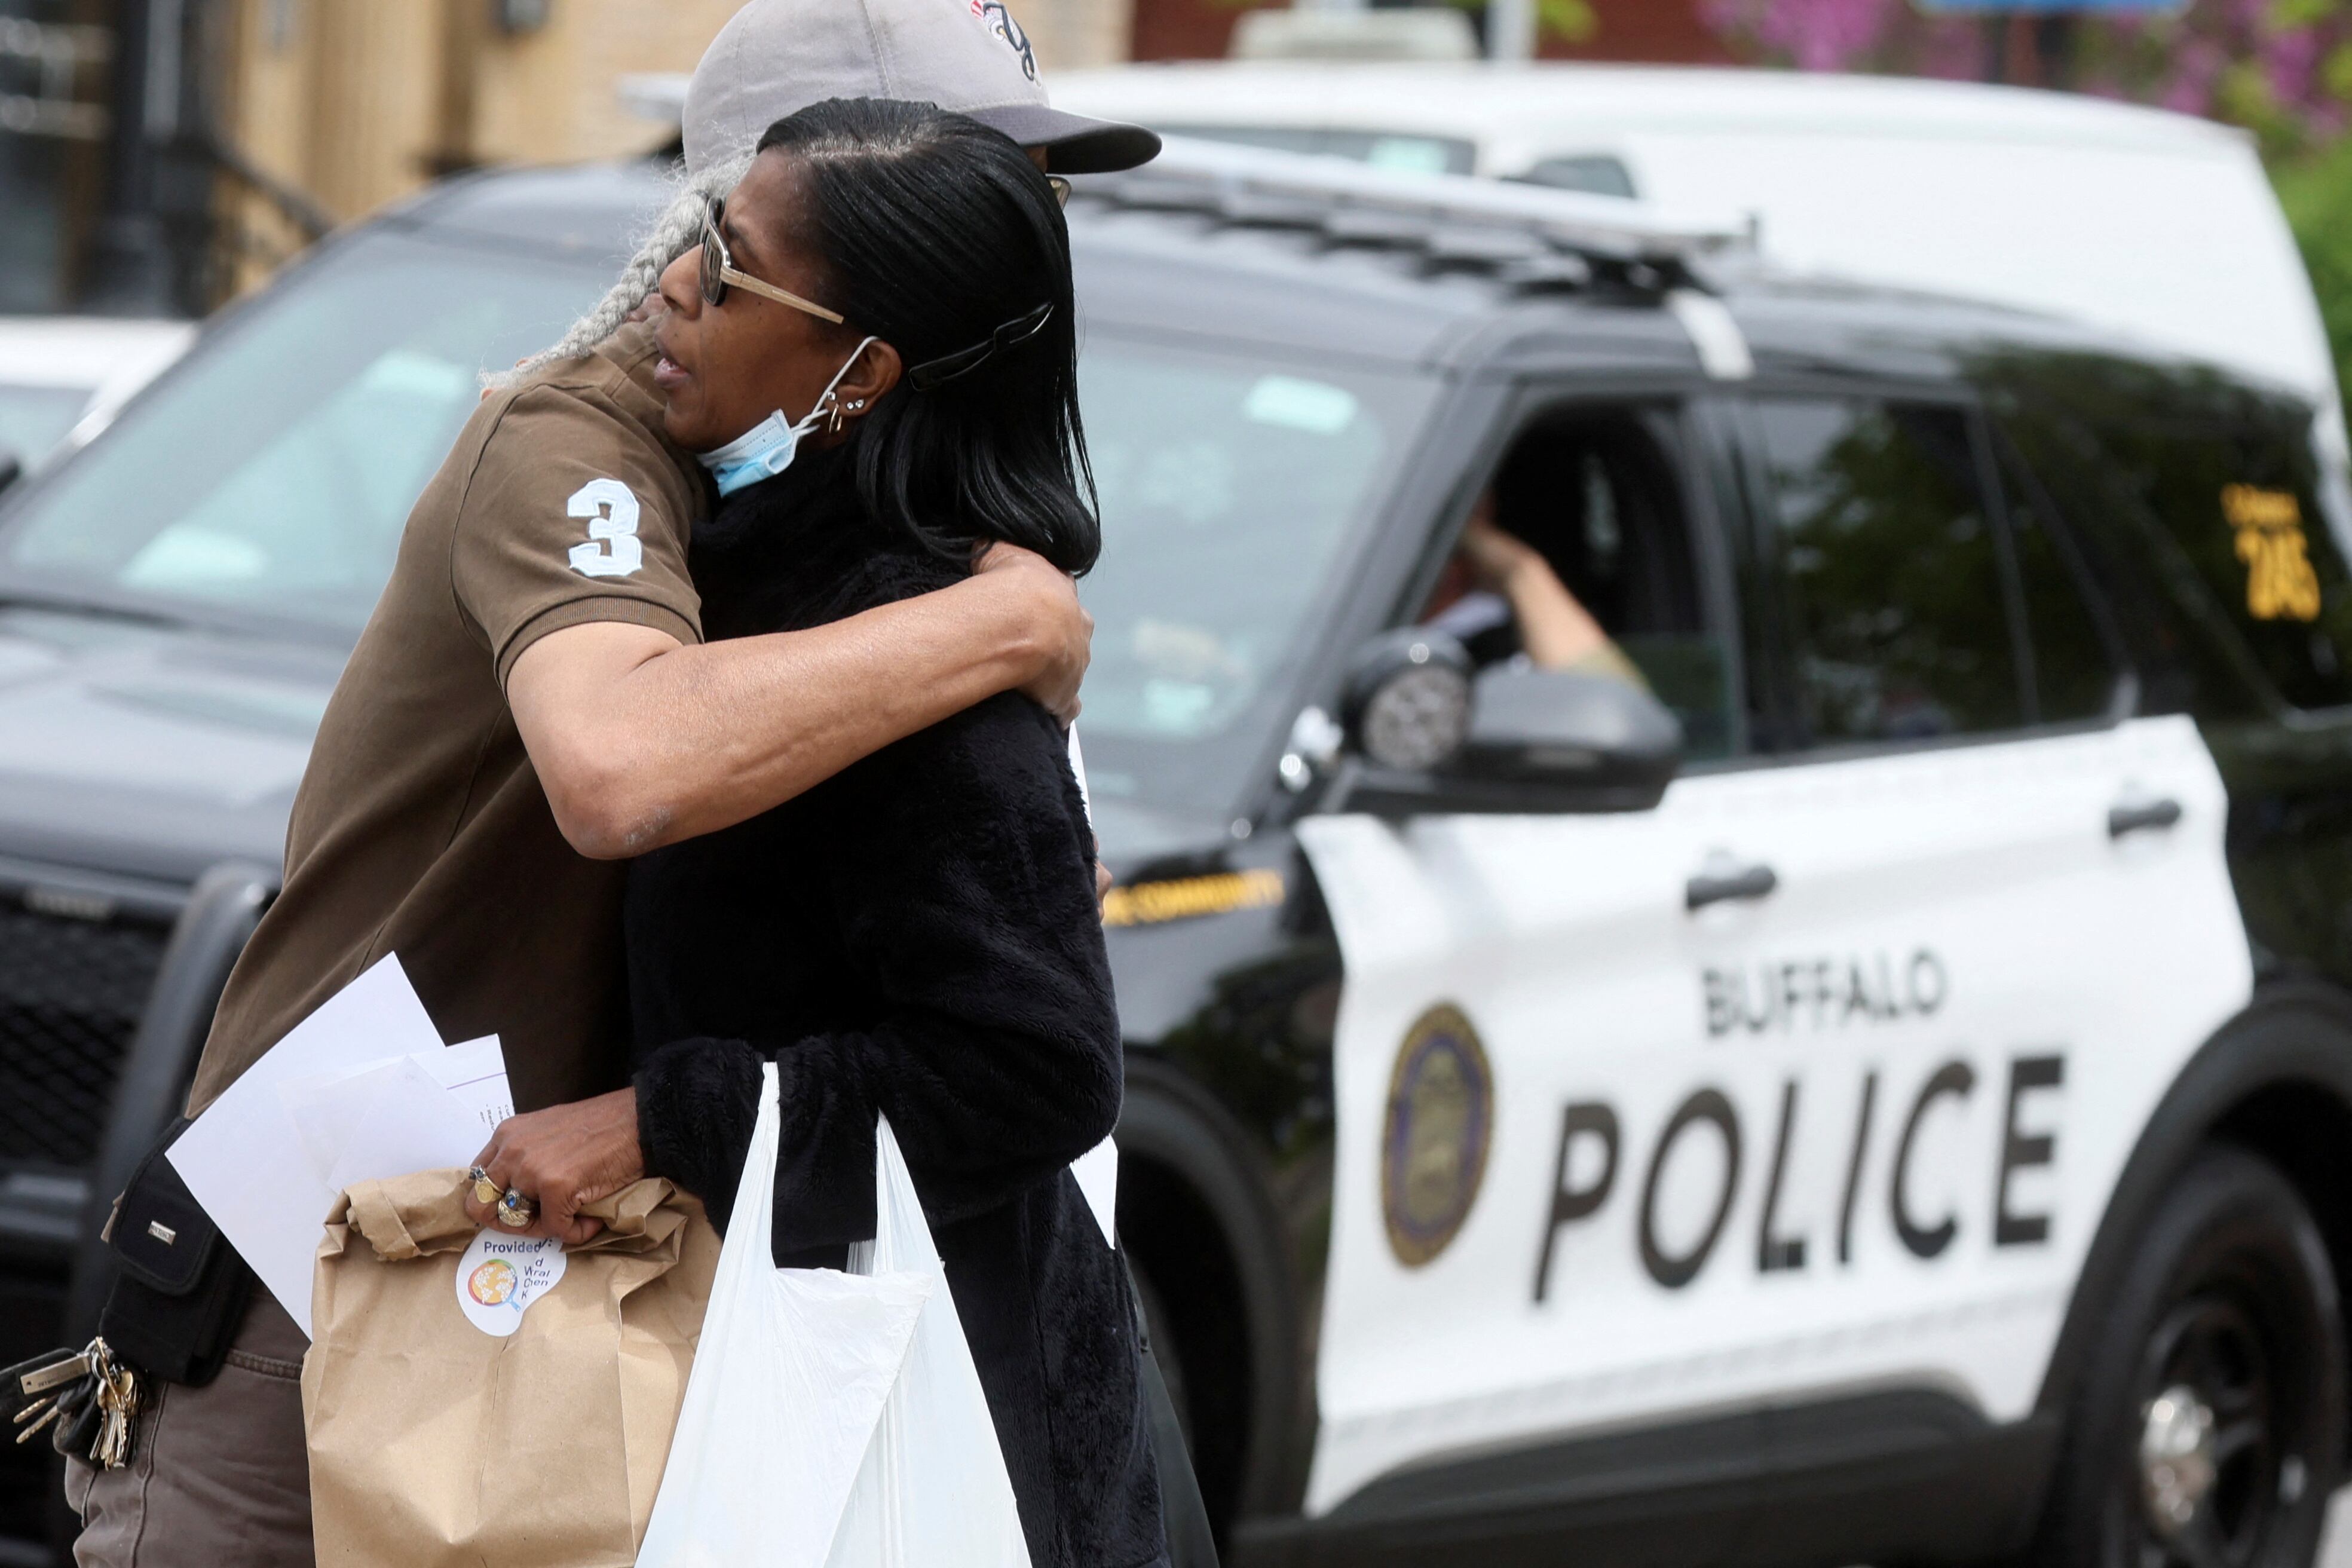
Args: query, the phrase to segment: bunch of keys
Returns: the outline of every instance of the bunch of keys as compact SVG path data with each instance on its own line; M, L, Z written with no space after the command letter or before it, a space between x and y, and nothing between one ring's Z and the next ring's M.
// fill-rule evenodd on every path
M141 1394L135 1373L116 1361L105 1340L96 1337L81 1352L56 1350L0 1372L0 1397L22 1402L12 1416L19 1446L57 1423L58 1430L52 1441L60 1452L81 1455L104 1468L119 1468L127 1462Z

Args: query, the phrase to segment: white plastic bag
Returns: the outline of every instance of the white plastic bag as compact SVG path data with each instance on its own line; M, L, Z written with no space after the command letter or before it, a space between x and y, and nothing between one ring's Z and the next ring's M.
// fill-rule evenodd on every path
M946 1294L934 1271L845 1272L775 1268L772 1252L774 1178L780 1121L776 1068L764 1068L762 1098L676 1431L637 1564L644 1568L823 1568L887 1401L898 1381L927 1300Z
M877 1121L877 1238L852 1248L848 1271L776 1268L772 1258L773 1190L780 1119L776 1068L765 1067L761 1101L687 1393L637 1568L1031 1568L992 1419L909 1173L886 1119Z
M886 1119L877 1123L877 1239L852 1249L850 1268L879 1279L918 1274L931 1285L898 1378L888 1396L828 1563L828 1568L1030 1568L1031 1562L992 1416L913 1184Z

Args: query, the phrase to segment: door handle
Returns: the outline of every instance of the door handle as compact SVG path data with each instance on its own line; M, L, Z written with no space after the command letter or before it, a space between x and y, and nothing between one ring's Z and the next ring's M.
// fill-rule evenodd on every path
M1778 886L1777 873L1768 865L1756 864L1702 872L1686 881L1685 895L1686 910L1693 911L1717 902L1759 900L1770 895Z
M2171 828L2182 819L2184 810L2176 800L2166 798L2111 806L2107 819L2107 829L2111 839L2119 839L2137 832Z

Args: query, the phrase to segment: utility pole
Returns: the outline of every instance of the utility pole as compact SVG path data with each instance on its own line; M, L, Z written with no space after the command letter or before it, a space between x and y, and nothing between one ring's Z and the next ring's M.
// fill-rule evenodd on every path
M1984 58L1984 79L1988 83L2000 84L2007 80L2008 47L2011 19L2009 13L1994 11L1985 16L1980 24L1983 38Z
M1486 20L1486 31L1489 58L1496 61L1527 62L1535 58L1538 25L1537 0L1488 0Z
M2071 89L2074 84L2074 61L2080 31L2079 17L2071 14L2057 14L2039 17L2034 24L2034 41L2039 84L2051 89Z
M156 211L158 145L176 126L182 75L183 8L181 0L124 0L120 8L103 210L95 233L89 280L80 307L100 313L143 316L173 314L178 293L163 226Z

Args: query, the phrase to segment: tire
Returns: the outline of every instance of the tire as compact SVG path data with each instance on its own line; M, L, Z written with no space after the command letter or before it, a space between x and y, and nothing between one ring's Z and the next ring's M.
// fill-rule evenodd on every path
M2103 1332L2074 1394L2035 1560L2056 1568L2307 1568L2344 1464L2346 1339L2336 1279L2317 1227L2299 1194L2269 1163L2231 1148L2200 1152L2157 1204L2116 1295L2102 1313Z

